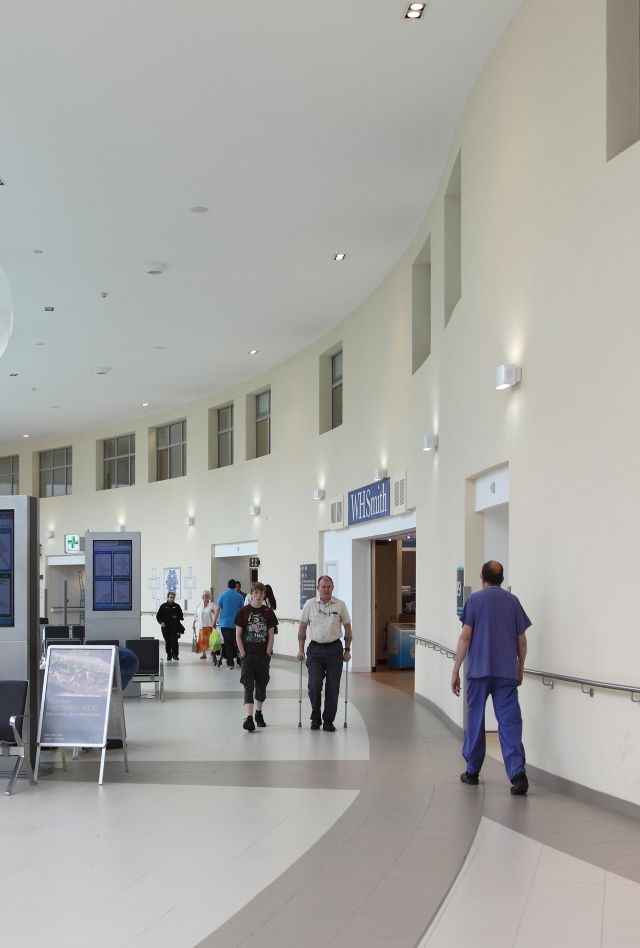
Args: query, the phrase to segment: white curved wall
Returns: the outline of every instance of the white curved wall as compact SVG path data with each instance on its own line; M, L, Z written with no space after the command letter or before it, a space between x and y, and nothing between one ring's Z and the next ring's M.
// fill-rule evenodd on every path
M41 535L54 526L56 539L42 541L44 553L60 552L63 533L112 528L119 517L143 533L143 576L164 565L193 566L200 587L208 584L211 544L258 538L263 575L277 590L281 615L297 617L298 564L322 560L322 531L327 525L327 504L312 501L313 488L323 486L327 498L369 482L375 467L408 472L408 499L418 518L418 632L455 646L459 628L455 613L455 568L464 562L468 576L476 576L481 562L465 539L466 479L498 464L510 464L510 581L534 623L530 636L531 666L629 684L640 678L640 643L634 627L631 588L638 566L636 495L640 454L636 441L640 225L639 152L637 144L608 163L605 158L605 19L601 0L531 0L512 24L472 94L456 134L440 192L411 248L370 298L330 335L265 377L173 412L122 425L119 432L136 430L138 452L147 444L147 425L187 416L189 447L187 478L147 484L145 458L139 454L137 486L124 490L95 492L95 442L119 431L111 429L14 449L21 454L21 491L31 491L32 450L71 442L74 449L74 495L42 502ZM640 804L639 709L627 698L599 693L593 700L568 686L549 691L528 680L521 691L529 762L591 787ZM236 458L243 456L245 393L272 385L272 455L217 471L207 471L207 412L210 407L236 399ZM457 152L462 153L462 296L445 330L443 294L443 194ZM415 375L411 375L411 268L429 234L432 241L432 353ZM318 437L318 356L340 339L344 348L344 425ZM450 662L422 649L417 654L416 689L462 724L462 705L449 692ZM510 393L494 391L494 366L507 360L523 365L524 383ZM439 434L439 451L426 455L418 451L422 434L434 430ZM262 506L259 519L247 515L250 502ZM188 511L197 517L194 528L182 525ZM197 341L182 339L184 352ZM280 648L296 646L285 636Z

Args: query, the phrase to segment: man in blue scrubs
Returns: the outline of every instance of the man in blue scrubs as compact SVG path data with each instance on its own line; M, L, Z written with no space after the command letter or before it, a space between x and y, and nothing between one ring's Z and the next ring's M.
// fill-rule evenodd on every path
M511 794L526 795L528 789L522 733L522 720L517 691L523 679L527 647L526 630L532 625L516 596L501 588L504 578L503 567L498 561L489 561L482 566L482 590L471 595L465 604L461 618L463 626L457 647L451 681L452 692L460 696L460 669L464 658L468 655L466 678L467 722L462 753L468 766L460 778L464 784L477 785L486 750L485 729L485 704L491 694L498 727L498 733L506 771L511 784Z

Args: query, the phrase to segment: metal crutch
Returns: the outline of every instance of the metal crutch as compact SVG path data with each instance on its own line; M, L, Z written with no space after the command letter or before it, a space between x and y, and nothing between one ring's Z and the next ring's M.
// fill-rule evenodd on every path
M347 728L347 717L348 695L348 688L349 670L349 666L350 662L345 662L345 696L344 719L344 728Z
M300 728L302 727L301 718L302 696L302 670L303 660L300 660L299 665L300 663L299 688L299 716L298 727Z

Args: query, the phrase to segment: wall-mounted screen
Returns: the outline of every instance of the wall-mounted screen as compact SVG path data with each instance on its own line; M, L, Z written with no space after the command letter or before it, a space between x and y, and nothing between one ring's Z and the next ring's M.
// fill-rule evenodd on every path
M15 623L14 618L14 564L15 560L14 537L14 510L0 510L0 627L13 627Z
M95 611L132 611L132 540L95 540L93 544L93 607Z

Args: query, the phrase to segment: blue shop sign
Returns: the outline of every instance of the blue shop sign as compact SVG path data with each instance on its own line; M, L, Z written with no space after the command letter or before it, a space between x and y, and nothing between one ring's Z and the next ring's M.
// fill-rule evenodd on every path
M388 477L380 481L377 481L348 493L348 525L357 524L376 519L390 516L390 480Z

